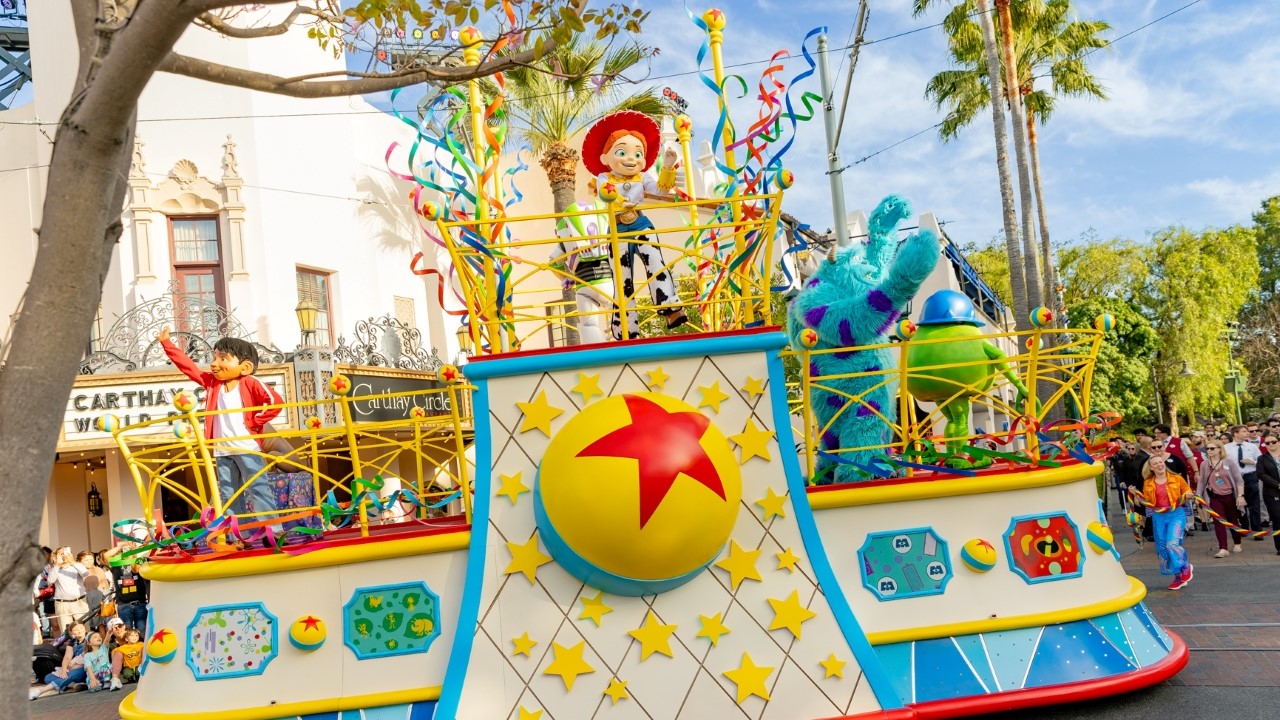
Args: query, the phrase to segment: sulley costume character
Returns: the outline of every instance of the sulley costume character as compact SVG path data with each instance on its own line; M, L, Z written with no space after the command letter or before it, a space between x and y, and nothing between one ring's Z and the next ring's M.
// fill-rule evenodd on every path
M898 223L912 213L908 201L892 194L881 201L869 219L869 237L863 253L857 247L834 249L794 299L788 313L788 332L794 347L801 347L800 333L807 328L817 331L816 350L886 343L906 307L939 260L940 245L933 231L918 230L899 245L895 234ZM890 424L896 416L893 388L882 375L824 381L828 389L814 388L809 399L821 433L819 448L823 451L888 444L891 436ZM812 377L879 371L893 364L888 349L870 351L847 350L815 356L808 371ZM857 481L869 475L856 465L819 458L815 480L820 484ZM842 454L840 458L869 467L878 450ZM862 396L861 403L848 398Z

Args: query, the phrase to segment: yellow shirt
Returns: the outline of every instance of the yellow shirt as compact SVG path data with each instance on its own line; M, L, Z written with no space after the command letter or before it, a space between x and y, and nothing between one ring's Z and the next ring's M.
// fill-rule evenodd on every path
M143 643L140 641L136 643L129 643L120 645L117 649L122 655L124 667L137 668L141 665L144 652L143 647Z

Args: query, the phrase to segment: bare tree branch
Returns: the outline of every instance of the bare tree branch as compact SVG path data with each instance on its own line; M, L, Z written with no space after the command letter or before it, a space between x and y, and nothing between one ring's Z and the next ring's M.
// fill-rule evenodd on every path
M299 17L307 15L336 25L342 23L342 18L319 8L310 7L299 4L293 8L287 16L279 22L268 26L244 28L229 24L222 18L212 12L205 12L198 16L194 22L198 26L231 38L240 39L250 39L282 35L288 32Z
M246 4L241 0L181 0L184 10L195 16L206 12ZM267 5L280 5L296 2L299 0L259 0L258 4Z
M438 66L409 69L393 74L366 76L356 73L344 73L360 79L312 82L306 80L309 76L284 77L232 67L171 52L158 68L162 71L217 83L299 98L319 98L348 96L386 91L423 82L442 82L451 84L494 74L508 68L532 62L537 56L534 48L510 55L498 57L475 66L442 67ZM546 53L554 49L554 42L546 43Z

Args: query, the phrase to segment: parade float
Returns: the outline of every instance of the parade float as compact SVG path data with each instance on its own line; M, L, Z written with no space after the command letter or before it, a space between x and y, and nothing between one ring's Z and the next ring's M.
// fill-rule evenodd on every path
M474 356L464 367L443 366L434 389L381 395L377 401L414 407L409 420L366 422L352 409L367 401L341 373L304 400L279 407L293 421L265 431L261 456L281 506L232 515L233 497L220 497L214 467L220 444L199 430L216 415L183 392L172 416L122 428L112 415L100 418L130 463L146 516L117 526L126 556L152 582L144 674L119 711L126 720L325 718L578 720L584 718L942 718L1088 699L1158 683L1186 665L1186 645L1162 629L1143 603L1145 588L1122 568L1095 486L1113 416L1089 411L1090 376L1110 318L1089 329L1056 329L1041 310L1030 333L990 333L956 297L929 298L917 325L902 315L936 258L939 239L922 230L899 243L897 225L911 214L906 203L891 197L873 214L868 241L837 249L801 284L776 243L782 194L795 178L781 163L803 115L792 99L814 64L784 83L778 61L762 77L759 119L744 133L733 129L720 54L726 18L714 9L697 18L714 71L704 78L721 108L713 140L724 182L705 198L690 183L689 120L676 119L686 185L638 232L607 181L567 213L521 213L501 157L499 100L472 83L448 124L471 131L432 133L431 114L408 120L419 136L401 169L427 238L448 258L446 269L414 266L440 279L440 302L458 319ZM637 243L654 248L679 291L658 308L644 283L623 283L622 257ZM521 349L549 325L616 329L619 339L551 349ZM547 276L590 293L590 301L552 307L544 301ZM1011 420L1001 434L970 431L968 413L982 407ZM160 493L182 496L192 512L177 519L154 510ZM578 262L612 264L605 282L583 281ZM458 36L473 64L485 42L466 28ZM1004 337L1017 354L991 350ZM787 309L784 291L803 285Z

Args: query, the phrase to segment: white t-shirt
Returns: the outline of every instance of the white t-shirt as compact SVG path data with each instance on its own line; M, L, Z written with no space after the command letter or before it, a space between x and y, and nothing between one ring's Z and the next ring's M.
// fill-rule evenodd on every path
M84 566L77 562L59 567L55 567L52 573L52 580L55 586L55 592L54 599L59 600L71 601L84 597L86 593L83 581L88 572Z
M223 414L214 415L214 437L217 442L214 448L214 456L222 456L262 450L255 439L244 437L250 434L245 424L239 385L229 391L224 384L218 395L217 410L234 410ZM245 438L236 440L222 440L222 438Z
M645 204L645 193L660 194L655 178L647 173L643 173L639 179L627 180L618 179L610 173L602 173L597 178L597 187L602 187L606 183L612 183L616 188L620 200L625 200L637 205Z
M1230 442L1224 445L1224 456L1238 462L1242 474L1254 474L1257 470L1257 461L1260 456L1260 450L1259 445L1247 440L1241 443ZM1248 464L1239 461L1241 457L1245 460L1252 460L1253 462Z

